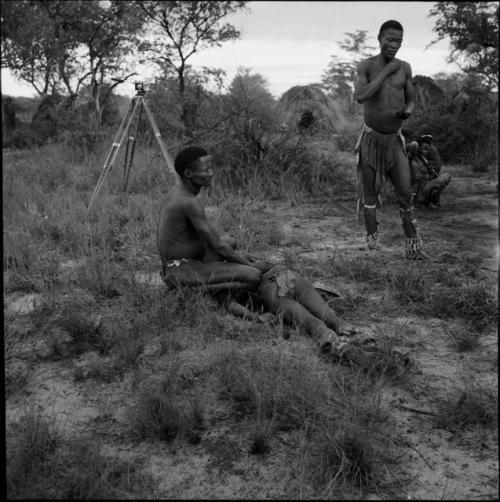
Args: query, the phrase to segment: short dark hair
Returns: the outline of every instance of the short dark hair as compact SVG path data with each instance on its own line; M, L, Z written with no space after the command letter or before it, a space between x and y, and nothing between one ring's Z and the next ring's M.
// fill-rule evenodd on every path
M426 134L425 134L421 136L420 137L418 140L419 144L432 144L432 135Z
M380 40L381 37L384 32L389 29L393 29L401 31L404 31L402 26L398 21L394 20L388 20L381 25L377 39Z
M174 162L174 166L177 173L182 177L186 168L192 168L195 162L200 158L208 155L208 151L203 148L198 146L189 146L180 151L177 155Z

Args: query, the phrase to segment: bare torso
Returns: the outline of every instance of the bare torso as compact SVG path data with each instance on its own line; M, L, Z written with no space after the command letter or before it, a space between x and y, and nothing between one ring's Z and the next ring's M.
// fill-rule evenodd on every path
M401 61L401 65L399 69L386 77L375 94L364 103L364 118L365 122L368 126L381 133L390 134L396 133L401 127L403 120L397 114L406 106L406 99L405 90L406 82L412 73L408 63ZM372 81L376 75L380 73L385 64L382 58L375 56L364 61L363 63L368 82Z
M163 261L182 258L202 260L205 253L205 245L203 239L196 231L186 215L186 208L191 204L201 204L194 194L188 193L180 183L169 192L161 207L160 214L157 237L158 250Z

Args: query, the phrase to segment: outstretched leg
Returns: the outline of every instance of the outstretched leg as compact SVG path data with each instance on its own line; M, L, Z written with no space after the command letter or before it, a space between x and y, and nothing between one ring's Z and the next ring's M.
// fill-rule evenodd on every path
M278 285L273 282L269 282L262 287L262 299L267 310L277 316L282 317L284 323L290 326L302 327L319 346L321 351L328 350L339 342L338 337L334 331L327 327L323 321L316 317L308 310L298 302L291 298L278 296Z
M328 305L316 289L308 281L298 274L294 272L295 278L295 293L297 301L316 317L322 321L330 328L334 329L338 334L342 333L344 323Z

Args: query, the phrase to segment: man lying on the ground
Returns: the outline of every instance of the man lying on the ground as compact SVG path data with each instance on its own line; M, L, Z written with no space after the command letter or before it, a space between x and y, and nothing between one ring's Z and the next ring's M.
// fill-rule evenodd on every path
M230 242L220 236L216 229L207 220L202 202L197 196L202 187L210 186L213 175L210 156L204 148L191 146L182 150L175 158L174 166L181 180L167 195L161 207L157 235L157 244L162 263L162 277L167 286L199 286L208 291L256 290L260 283L262 275L258 268L234 250Z
M230 312L241 317L262 322L268 322L267 316L271 313L283 320L286 325L304 329L317 344L320 354L332 357L334 362L370 368L382 364L391 364L407 366L411 363L410 357L396 348L384 349L372 335L372 330L353 326L339 318L323 299L314 286L296 272L284 266L260 262L260 268L264 272L262 281L257 293L251 293L252 296L258 295L256 303L260 301L268 312L260 315L233 301L227 306ZM387 361L382 355L384 351L390 350L386 353Z
M261 283L257 293L252 295L257 305L261 304L266 311L282 319L285 324L292 327L303 328L319 347L321 353L336 351L346 343L346 337L361 335L363 330L354 327L336 315L312 284L298 273L282 265L276 265L265 262L258 262L258 266L263 273ZM263 322L270 321L269 317L260 315L233 301L227 307L230 312L241 317Z
M417 141L411 142L408 148L408 154L410 162L412 185L416 205L422 205L432 209L436 209L440 207L440 196L445 187L451 182L451 175L448 173L441 173L441 163L438 151L429 141L431 141L430 136L424 135Z

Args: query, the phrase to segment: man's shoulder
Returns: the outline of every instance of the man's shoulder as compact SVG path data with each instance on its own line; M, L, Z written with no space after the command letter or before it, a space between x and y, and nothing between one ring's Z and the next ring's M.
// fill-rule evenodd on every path
M187 193L176 186L168 193L162 203L162 207L170 210L175 209L181 209L200 205L201 203L195 195Z
M377 56L371 56L367 58L362 60L358 63L358 68L362 69L365 68L369 68L376 60Z
M402 66L404 70L411 73L411 66L409 62L399 59L396 60L399 61L400 61L401 65Z

